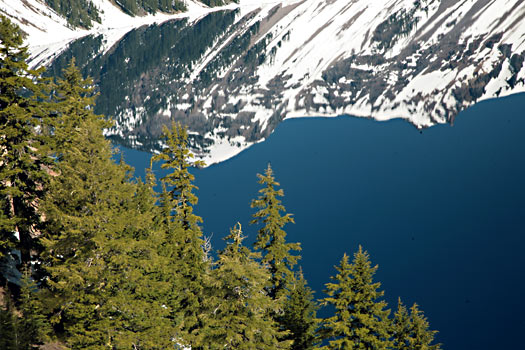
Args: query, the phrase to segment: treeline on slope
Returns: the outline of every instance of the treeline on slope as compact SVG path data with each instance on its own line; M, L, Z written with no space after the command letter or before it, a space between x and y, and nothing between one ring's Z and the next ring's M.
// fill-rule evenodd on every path
M229 28L237 15L237 11L217 11L211 13L193 25L189 25L186 19L174 20L162 24L139 28L128 33L112 49L110 54L98 56L93 59L93 52L98 52L101 42L101 36L88 36L72 43L67 53L60 56L51 65L46 75L55 76L60 76L61 72L69 63L72 57L76 58L78 66L82 68L82 74L92 76L99 88L100 93L95 110L98 114L117 115L123 108L130 107L123 105L126 96L132 96L144 90L141 102L148 111L155 112L161 108L167 108L166 90L171 88L181 78L190 74L192 65L200 59L205 52L221 34ZM165 75L174 79L158 79L154 81L160 89L154 89L147 83L136 84L139 80L148 78L152 73L162 69ZM125 64L126 70L119 69ZM133 100L128 103L133 104Z
M45 0L48 5L58 13L62 15L67 19L69 24L75 27L89 28L93 25L93 21L100 22L100 16L99 9L93 4L91 0ZM187 10L186 2L182 0L107 0L117 6L125 13L131 16L150 14L158 12L172 13ZM240 0L197 0L209 6L219 6L233 2L237 2Z
M270 166L259 176L260 192L251 204L255 211L252 223L259 228L253 250L243 244L244 235L240 224L236 224L225 238L227 245L215 258L201 228L202 219L192 211L197 201L191 168L203 164L192 159L186 129L177 123L165 129L165 150L151 159L170 172L159 181L163 191L156 193L157 181L150 165L144 181L132 178L132 170L124 161L114 162L114 150L101 131L112 123L93 112L94 99L92 82L82 77L73 60L57 81L42 79L42 70L29 70L26 62L28 55L18 29L5 17L0 18L0 257L2 261L0 317L0 348L7 350L34 349L43 344L72 349L161 349L190 347L196 349L439 349L440 345L433 344L435 335L417 304L408 309L399 301L397 311L391 316L378 282L372 280L378 267L371 264L368 253L361 248L350 258L344 255L331 282L326 285L327 297L316 301L298 265L300 244L286 242L285 226L294 220L281 203L282 192ZM331 311L331 316L321 319L316 316L321 305Z
M373 32L372 41L376 43L377 47L380 51L387 50L393 47L400 38L407 37L415 28L416 30L420 18L415 15L417 11L422 10L427 14L429 10L429 7L435 0L414 0L413 4L408 10L404 8L401 9L389 16L385 21L381 22Z

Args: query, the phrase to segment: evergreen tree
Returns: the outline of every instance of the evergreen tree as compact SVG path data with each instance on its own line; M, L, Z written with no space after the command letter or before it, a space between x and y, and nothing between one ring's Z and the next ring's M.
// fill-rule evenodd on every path
M16 350L17 339L16 324L14 309L14 307L11 299L6 287L3 294L0 294L1 299L0 302L0 349L7 350Z
M392 346L389 334L391 326L388 317L390 311L385 309L387 305L385 301L378 300L383 296L384 292L378 290L380 283L373 283L373 277L377 270L377 266L372 267L367 252L360 246L358 252L354 254L354 259L350 265L346 253L342 258L340 266L336 267L338 274L332 278L334 282L326 284L328 297L322 300L324 305L335 307L335 315L324 320L324 327L323 332L329 344L323 349L359 349L374 350L387 349Z
M49 337L51 330L48 320L43 311L43 305L38 297L39 291L35 282L32 280L28 269L26 268L22 277L18 310L20 315L16 317L15 328L17 342L16 350L28 350L33 349L43 344Z
M238 223L226 238L228 242L227 247L220 253L214 272L211 295L208 301L213 311L209 314L202 337L202 349L230 349L248 350L255 349L289 349L289 341L279 342L280 334L277 323L270 316L275 303L268 295L265 288L270 283L270 275L267 269L257 261L258 255L242 245L243 237L240 223Z
M263 188L259 190L260 196L251 202L251 207L259 209L253 216L252 224L262 224L262 227L258 231L254 247L262 252L262 262L269 265L272 278L272 282L269 291L270 296L274 299L279 299L287 294L286 288L293 280L293 274L292 270L299 257L291 254L291 251L300 251L300 243L286 243L286 233L282 228L288 223L294 223L291 213L282 215L286 211L280 199L284 194L282 189L278 189L279 183L275 180L272 168L269 164L263 175L258 174L259 184L263 185Z
M202 222L201 218L193 213L193 205L197 204L198 200L197 196L192 192L198 188L192 183L195 179L194 175L189 172L190 167L201 167L205 165L203 161L191 161L194 157L189 147L188 133L185 127L178 123L173 122L170 129L164 126L164 135L166 142L166 146L161 153L153 157L153 161L163 161L161 168L173 170L160 180L166 185L172 189L168 192L170 200L162 205L176 212L170 214L172 221L177 221L186 230L193 229L199 231L197 224Z
M173 324L170 318L170 310L166 305L172 287L169 282L162 278L163 274L170 273L166 269L167 262L159 253L164 237L164 232L155 224L155 217L158 209L155 205L155 200L152 187L148 184L139 183L135 197L126 209L127 215L134 218L133 224L129 226L118 236L106 243L106 248L109 252L106 262L109 270L113 272L107 279L108 291L109 317L112 321L111 328L114 334L112 344L117 349L164 349L173 347L173 338L176 334Z
M429 330L429 324L422 311L418 307L415 303L410 309L410 314L399 298L398 305L398 309L394 315L393 324L393 332L394 348L398 350L441 350L441 344L432 344L434 340L437 331L433 331Z
M116 322L120 335L115 343L117 348L130 349L164 349L174 347L173 339L177 333L171 318L172 310L166 306L173 290L172 280L164 277L173 274L168 260L162 255L165 233L162 225L159 221L160 211L157 205L157 195L154 190L156 182L151 163L146 172L146 184L139 181L137 190L130 211L135 219L133 230L123 237L128 239L129 243L122 242L121 246L130 248L127 253L126 260L117 261L127 273L122 274L123 280L116 283L121 290L119 298L113 301L116 309L128 309L128 313L119 313L122 317ZM131 210L136 207L136 211Z
M63 330L67 345L74 349L99 349L103 347L150 349L172 347L171 322L167 322L169 310L164 307L166 283L159 278L164 262L156 253L163 237L151 221L156 212L150 212L155 200L146 185L130 183L129 166L113 162L113 151L109 142L104 138L102 130L110 124L104 118L93 113L93 88L89 79L83 79L72 61L57 84L57 116L53 125L55 140L53 147L56 162L49 192L42 206L46 216L46 233L43 242L46 249L42 257L48 275L45 281L49 294L48 302L56 330Z
M287 315L286 312L295 312L289 308L283 309L284 303L291 303L290 289L294 281L293 268L300 256L293 255L291 251L301 251L300 243L286 243L286 233L283 228L288 223L294 223L291 214L285 214L285 209L279 197L285 196L283 190L277 188L281 185L275 180L272 168L269 163L263 175L257 174L259 181L263 188L259 190L260 196L251 202L251 207L259 209L253 216L252 224L261 224L262 226L258 231L254 247L262 252L262 262L268 265L271 275L271 283L267 288L270 296L278 307L272 316L279 324L281 329L285 335L281 340L297 338L301 338L303 334L293 334L305 326L301 324L293 324L294 321L303 321L295 318L295 314Z
M21 286L18 309L16 308L11 294L6 287L3 297L0 301L0 349L4 350L30 350L35 349L46 340L50 329L42 310L40 302L36 296L37 291L36 286L32 281L27 271L25 271L21 282Z
M63 15L67 20L69 24L75 27L90 28L92 27L93 21L99 22L101 21L97 7L90 0L45 0L48 5L57 12Z
M51 181L50 190L43 203L46 219L46 234L42 241L45 247L42 257L47 274L46 285L52 296L48 301L53 315L51 320L58 329L64 329L68 345L73 348L95 349L108 341L109 320L104 313L107 300L106 279L109 274L104 259L104 245L107 241L106 235L115 234L117 208L126 191L120 186L125 174L111 162L112 153L110 145L103 136L101 130L109 125L102 116L94 115L92 109L94 98L90 80L83 80L73 61L63 72L63 79L59 80L56 88L57 114L53 125L54 140L53 151L57 160L53 170L55 174Z
M398 350L406 350L411 349L409 339L411 336L411 324L410 315L405 305L401 301L401 297L398 300L398 307L394 315L392 326L392 332L393 336L394 348Z
M203 327L202 322L205 274L209 272L209 263L205 258L203 248L204 242L199 224L203 220L193 213L193 205L197 204L198 198L192 191L198 188L193 184L194 176L188 171L191 167L204 165L203 161L192 161L193 155L190 151L187 130L180 124L172 123L171 129L164 128L166 146L161 153L153 157L153 161L164 161L161 167L165 169L172 169L171 173L162 178L163 192L160 199L161 211L165 217L160 220L164 222L165 238L161 255L167 259L169 275L164 278L171 283L173 287L168 303L173 313L172 317L178 330L178 341L194 347L197 341L199 329Z
M27 47L23 45L22 35L18 27L4 16L0 15L0 152L1 156L0 165L0 258L13 249L20 249L23 263L29 262L31 254L36 248L35 238L38 234L40 218L37 208L38 201L43 197L47 176L44 166L48 160L43 154L40 135L36 132L42 125L42 120L47 117L46 103L40 102L46 85L40 78L42 70L30 70L26 62L28 57Z
M309 288L301 270L296 274L296 278L290 287L289 297L284 302L283 314L280 321L284 329L289 330L290 334L285 338L293 341L291 350L309 350L318 348L319 340L316 334L319 325L319 321L316 317L316 313L318 308L314 300L312 290Z

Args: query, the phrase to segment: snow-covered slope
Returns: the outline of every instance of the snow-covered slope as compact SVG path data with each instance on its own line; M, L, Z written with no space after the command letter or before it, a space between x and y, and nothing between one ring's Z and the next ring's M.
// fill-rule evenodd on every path
M69 43L74 40L92 34L104 34L106 50L113 45L132 29L145 25L150 25L154 23L161 23L171 19L180 18L199 18L216 9L211 9L199 2L192 0L186 0L187 12L172 14L158 13L145 16L130 16L124 13L109 0L90 0L98 10L100 15L100 23L95 22L92 28L88 30L71 27L66 20L46 5L44 0L0 0L0 13L6 15L19 26L27 35L26 42L30 49L30 63L33 67L49 64L54 58L67 48Z
M139 76L126 87L118 106L104 111L116 118L118 125L107 133L132 146L151 150L158 149L159 125L171 119L184 121L195 135L195 148L209 163L224 160L246 147L267 137L284 118L311 116L332 116L347 114L384 120L401 117L420 128L453 121L458 112L481 100L525 91L525 0L293 0L271 1L240 0L240 9L216 31L213 38L193 43L202 47L197 57L182 59L177 48L185 46L183 40L196 40L190 27L204 26L203 7L190 9L191 19L184 25L178 24L181 35L147 73ZM122 29L98 52L113 55L107 50L125 31L154 17L123 21ZM102 25L92 30L108 37L110 19L105 18ZM133 54L122 60L122 65L133 64ZM144 32L143 44L148 46L148 34ZM35 51L37 46L31 38L30 43ZM0 0L0 7L5 6L6 0ZM209 23L218 24L216 17ZM107 5L107 0L95 0Z

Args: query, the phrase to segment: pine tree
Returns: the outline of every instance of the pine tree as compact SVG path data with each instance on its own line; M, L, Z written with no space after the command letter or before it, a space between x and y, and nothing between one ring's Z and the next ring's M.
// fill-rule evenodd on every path
M394 348L398 350L441 350L441 344L432 344L434 340L437 331L433 331L429 330L429 323L421 310L419 310L418 305L414 304L410 309L410 314L399 298L398 305L398 309L394 315L393 324L393 332Z
M98 8L91 1L85 0L45 0L48 5L66 18L69 24L76 27L88 28L92 27L93 21L100 22L101 20L99 16Z
M31 350L36 348L40 345L47 339L47 335L50 329L46 319L42 312L41 304L36 297L36 285L31 280L29 275L26 270L21 282L21 286L18 310L15 306L12 295L6 287L5 292L0 301L0 349L4 350Z
M107 241L107 235L115 233L116 210L126 191L120 186L125 175L111 160L112 152L109 144L102 135L101 129L109 125L101 116L93 114L92 109L94 99L91 81L83 79L73 61L63 72L63 79L59 80L56 87L57 115L53 124L54 141L53 150L56 160L53 170L55 174L51 180L49 192L44 201L42 206L46 216L46 234L42 241L45 248L42 257L47 274L46 284L53 297L47 303L52 306L53 316L51 320L60 329L64 329L68 344L72 348L94 349L108 341L109 320L104 313L107 300L106 278L109 274L104 258L104 245Z
M115 337L114 346L119 349L160 349L173 348L173 338L177 335L171 317L171 309L166 305L173 287L170 281L162 277L173 272L167 270L168 262L161 254L165 233L158 221L160 210L156 204L157 198L154 188L156 181L151 166L146 173L146 183L138 182L136 193L128 211L135 219L130 231L123 234L116 246L126 249L123 258L116 256L111 263L124 273L116 274L121 278L114 281L118 291L110 301L114 309L122 311L112 317L115 319L115 331L119 334Z
M385 301L380 300L384 293L378 290L380 283L373 283L373 277L377 270L377 266L372 267L369 258L368 253L359 246L359 251L355 254L351 265L346 254L342 258L340 266L336 267L338 274L332 278L334 282L326 284L328 297L323 300L323 305L335 307L335 315L324 320L323 332L329 344L322 349L360 349L373 350L388 349L392 345L389 339L390 323L388 316L390 311L385 309L387 305Z
M393 340L394 344L394 348L398 350L406 350L411 349L409 339L411 336L411 324L410 315L405 305L401 301L401 297L398 300L398 307L394 315L392 326Z
M189 147L188 133L185 127L178 123L173 122L170 129L164 127L164 135L166 142L166 146L161 153L153 157L153 161L163 161L161 169L171 169L172 172L163 177L161 180L165 185L171 188L169 192L170 198L170 202L164 204L176 212L171 214L174 221L178 221L184 229L195 229L199 230L197 224L202 222L202 219L193 213L193 206L197 204L198 200L197 196L192 192L198 188L192 183L195 179L194 175L189 172L190 167L201 167L205 165L203 161L192 161L193 155Z
M0 258L13 249L20 249L23 263L29 262L32 251L36 249L36 239L39 229L40 217L37 207L46 187L47 175L44 166L48 161L42 151L41 135L36 132L42 125L42 121L47 118L46 104L42 100L46 85L40 77L43 70L32 70L28 68L27 60L28 56L27 47L23 45L22 35L18 27L4 16L0 15L0 150L1 157L0 164Z
M260 196L251 202L251 207L259 209L253 216L252 224L258 224L262 225L258 232L254 245L262 254L262 262L268 265L271 273L271 282L267 290L276 305L276 311L271 315L278 323L285 336L281 340L289 339L302 336L293 332L301 329L304 325L292 323L295 315L287 315L286 312L294 312L290 309L283 309L284 303L290 302L290 290L294 281L293 268L300 257L291 253L291 251L301 251L300 243L286 243L286 233L283 228L288 223L294 222L291 214L285 214L285 209L279 197L284 197L283 189L277 189L280 185L275 179L269 163L264 175L258 174L259 182L264 187L259 190Z
M198 197L192 192L198 188L193 184L194 176L188 170L192 167L199 167L205 164L201 161L192 161L193 155L190 150L187 130L180 124L172 123L171 129L164 128L166 146L161 153L153 157L153 161L163 161L162 168L173 170L169 174L162 178L163 192L160 199L161 213L166 216L159 221L164 222L165 237L162 252L163 257L167 258L167 268L170 274L163 277L172 284L173 288L168 304L173 313L172 318L178 330L178 341L195 347L199 330L203 327L202 322L205 274L209 271L209 263L205 258L203 248L204 242L199 224L203 220L193 213L193 205L197 205Z
M104 118L93 113L93 88L89 79L83 79L73 62L63 72L63 78L57 82L57 117L53 124L55 139L53 147L56 162L49 192L41 206L46 215L46 229L43 243L46 249L42 257L48 275L45 280L50 296L48 300L53 316L52 320L57 329L63 329L67 345L74 349L99 349L103 347L129 348L142 349L167 348L173 345L168 310L164 305L167 284L159 277L165 261L156 254L163 237L152 222L155 212L150 212L156 199L151 196L151 189L145 185L130 183L130 168L123 163L117 165L113 160L113 151L110 143L103 136L103 128L110 125Z
M286 233L282 228L288 223L294 223L291 213L282 215L286 211L280 199L284 194L282 189L278 189L279 183L275 180L272 168L269 164L263 175L258 174L259 184L263 185L263 188L259 190L260 196L251 202L251 207L259 209L253 216L252 224L262 224L263 226L258 231L254 247L263 252L262 262L269 265L272 278L272 282L269 292L270 296L274 299L279 299L286 295L286 289L289 283L293 282L293 274L292 270L300 256L292 255L291 251L300 251L300 243L286 243Z
M214 272L212 288L208 302L212 311L209 314L206 325L202 332L202 348L219 350L228 349L250 350L255 349L289 349L289 341L279 341L280 335L277 324L270 315L275 303L268 295L265 288L270 283L270 275L267 269L256 260L260 256L241 244L244 238L242 234L241 225L237 224L226 238L228 242L227 246L219 255Z
M9 294L5 287L3 295L0 295L2 299L0 303L0 349L7 350L16 350L17 338L18 335L16 331L16 322L13 304Z
M318 348L319 340L316 334L319 325L319 321L316 317L316 313L318 308L314 300L312 290L309 288L301 270L296 274L296 278L290 287L289 297L284 302L283 314L280 321L284 329L289 330L290 334L285 338L293 341L291 350L309 350Z
M23 274L19 299L19 304L18 308L21 315L17 321L16 325L16 329L18 341L18 349L23 350L28 350L33 349L37 346L44 344L45 341L49 339L51 328L47 318L43 310L44 309L41 301L38 297L39 291L36 284L32 279L28 268L26 268Z

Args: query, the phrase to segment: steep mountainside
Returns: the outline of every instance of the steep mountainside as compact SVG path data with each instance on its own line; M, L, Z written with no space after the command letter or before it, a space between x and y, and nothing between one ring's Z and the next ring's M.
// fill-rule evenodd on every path
M525 91L525 2L521 0L301 0L267 1L242 0L239 10L211 14L203 18L198 16L129 32L115 46L108 36L94 34L70 46L70 51L56 61L52 68L57 70L68 55L79 56L84 72L94 76L100 87L100 111L115 117L118 124L107 134L130 146L150 150L161 148L158 140L160 125L173 118L187 124L194 135L196 151L210 163L230 157L246 147L267 137L284 118L308 116L332 116L347 114L378 119L403 118L420 128L453 121L458 112L480 100Z
M29 46L31 54L31 66L47 65L66 48L73 40L94 34L104 34L105 47L110 47L129 31L141 26L165 21L176 18L198 18L215 10L205 4L213 5L232 2L237 0L184 0L184 11L175 10L177 4L182 3L177 1L155 0L12 0L0 0L0 14L5 15L18 25L26 35L26 42ZM169 10L161 4L171 4L174 10ZM155 7L149 6L150 3L158 3Z
M89 0L44 0L50 7L67 18L69 24L86 28L90 28L93 21L100 23L100 8L96 6L97 1ZM181 11L187 11L187 6L183 0L102 0L113 4L127 14L131 16L150 14L158 12L173 13ZM236 0L197 0L209 6L218 6L223 5Z

